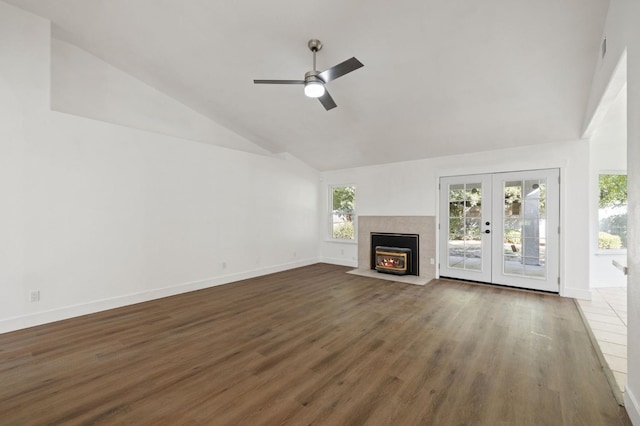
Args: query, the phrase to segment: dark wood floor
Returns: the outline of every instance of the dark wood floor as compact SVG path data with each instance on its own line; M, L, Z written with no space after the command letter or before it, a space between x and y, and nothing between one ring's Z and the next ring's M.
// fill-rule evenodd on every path
M468 424L497 425L631 425L623 409L616 404L572 299L501 288L440 280L421 287L349 275L344 267L320 264L303 268L7 334L0 335L0 425L53 424L222 424L439 425Z

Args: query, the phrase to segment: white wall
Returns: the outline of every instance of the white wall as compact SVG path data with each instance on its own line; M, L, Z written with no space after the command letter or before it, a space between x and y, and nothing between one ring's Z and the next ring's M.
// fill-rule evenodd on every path
M627 285L626 275L612 265L613 260L626 261L626 252L622 253L617 250L598 250L598 230L599 174L604 173L619 173L626 174L627 164L626 146L627 142L627 106L626 85L624 85L613 100L593 134L590 140L590 199L590 236L590 287L622 287Z
M268 154L266 150L223 127L206 117L199 114L165 94L116 68L83 50L64 41L53 39L51 45L51 106L53 110L96 119L163 134L261 154Z
M563 181L561 188L561 294L570 297L589 298L588 281L589 244L588 199L589 158L589 141L575 141L496 151L483 152L367 167L325 172L320 175L325 192L327 186L332 184L351 183L356 185L356 207L358 215L437 215L437 186L439 177L444 176L552 168L560 168ZM355 248L332 242L326 239L321 246L321 256L326 262L335 259L339 261L349 260L351 256L357 256ZM328 237L328 226L320 231ZM328 210L326 196L323 209Z
M608 53L598 64L595 73L585 122L590 122L597 107L612 94L606 88L615 80L614 71L626 48L627 62L627 162L629 207L628 222L628 251L627 256L629 268L628 283L628 378L625 395L625 407L635 425L640 425L640 361L640 322L640 26L638 20L640 16L640 3L636 0L618 0L610 2L604 33L607 39Z
M0 332L32 325L316 262L318 255L318 173L288 155L272 157L226 148L240 139L225 129L205 126L207 144L132 128L139 122L153 123L153 118L181 110L183 121L171 124L175 129L202 122L202 117L168 101L145 86L136 89L132 79L122 79L138 98L133 104L142 119L128 127L49 110L49 80L51 43L49 22L0 2L0 223ZM85 95L98 99L112 90L115 79L104 85L99 80ZM73 103L74 88L68 81L56 88L57 97L65 86L68 105ZM41 291L41 301L32 304L27 299L31 290ZM120 98L105 105L127 104L126 98ZM105 66L104 74L118 74ZM238 144L251 149L248 140ZM97 73L99 61L91 60ZM155 106L144 111L144 104ZM76 60L83 55L75 50Z
M421 183L429 179L433 181L434 177L420 165L424 162L420 161L399 163L326 172L321 174L321 205L327 219L322 222L320 233L324 239L321 245L321 259L325 262L357 267L358 252L356 243L337 241L330 240L330 229L328 217L329 185L356 184L356 207L357 215L380 216L410 216L435 215L432 202L435 196L433 182ZM393 179L381 179L382 176L393 176Z

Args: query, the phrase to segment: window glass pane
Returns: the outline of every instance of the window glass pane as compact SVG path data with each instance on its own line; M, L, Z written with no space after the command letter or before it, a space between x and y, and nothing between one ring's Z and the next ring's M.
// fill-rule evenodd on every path
M331 212L332 238L353 240L355 237L355 186L337 186L331 188L331 204L332 208Z
M599 204L599 223L598 248L601 250L618 250L627 248L627 176L620 174L601 174L599 177L599 189L600 193Z

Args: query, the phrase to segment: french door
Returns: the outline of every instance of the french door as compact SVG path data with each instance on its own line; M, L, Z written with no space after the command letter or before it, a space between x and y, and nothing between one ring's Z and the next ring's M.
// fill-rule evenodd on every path
M559 169L554 169L448 177L440 178L440 276L554 292L559 292L559 231Z

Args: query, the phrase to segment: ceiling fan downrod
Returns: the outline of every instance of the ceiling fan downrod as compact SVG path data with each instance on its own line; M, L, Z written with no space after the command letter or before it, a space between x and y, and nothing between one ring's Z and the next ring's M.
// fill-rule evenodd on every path
M322 44L319 40L315 39L311 39L310 41L309 39L308 46L311 51L312 51L313 55L313 66L312 70L317 72L316 65L316 52L320 51L322 48Z

